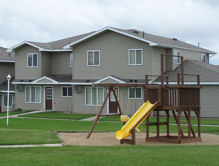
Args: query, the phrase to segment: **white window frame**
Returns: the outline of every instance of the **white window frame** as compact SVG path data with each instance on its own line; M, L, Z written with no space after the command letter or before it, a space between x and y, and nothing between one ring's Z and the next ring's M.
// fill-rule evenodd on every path
M87 96L86 90L87 91L87 89L89 89L90 88L91 89L91 101L93 100L92 98L93 95L92 95L92 89L93 89L93 87L85 87L85 106L101 106L102 104L98 105L98 95L99 93L98 93L99 89L97 89L97 95L96 95L96 98L97 100L96 100L97 101L97 104L95 105L95 104L92 104L92 102L91 102L91 104L86 104L87 102L86 102L86 96ZM103 87L101 87L103 89L103 101L104 101L104 88ZM98 88L98 87L95 87L95 88ZM100 88L100 87L99 87Z
M25 87L25 103L41 103L41 96L42 98L41 93L41 86L26 86ZM38 87L40 88L40 101L38 102L30 102L32 101L28 102L26 99L27 99L26 96L26 92L28 87L30 88L35 87L35 88ZM31 92L32 93L31 91L29 95L31 96ZM36 92L35 94L35 99L36 97Z
M129 87L128 90L128 99L142 99L142 87ZM135 90L135 97L134 98L130 98L130 88L134 88ZM136 98L136 88L140 88L141 90L141 97L140 98Z
M175 57L178 56L177 54L178 52L180 56L180 51L176 50L174 50L173 59L173 63L176 64L180 64L181 62L181 58L179 57ZM177 60L177 63L174 59L176 58L179 59L179 63Z
M206 63L207 61L207 55L203 53L199 56L201 56L201 61L202 63ZM202 57L204 57L204 61L202 61Z
M88 50L87 53L87 62L87 66L100 66L100 59L101 53L100 55L100 50ZM98 65L94 65L94 64L95 58L94 60L95 55L94 57L94 52L99 52L99 64ZM88 56L89 54L88 53L91 52L93 53L93 65L89 65L88 62Z
M143 49L141 48L137 49L128 49L128 65L135 65L133 66L143 65ZM137 50L141 50L141 61L142 59L141 64L136 64L136 52ZM134 50L135 52L135 64L131 64L130 61L130 52Z
M3 97L2 100L3 104L2 102L3 106L3 107L7 107L7 105L4 105L4 98L5 96L8 97L8 94L3 94L2 97ZM13 94L9 94L9 102L10 100L10 96L12 96L12 105L10 106L9 104L9 107L13 107Z
M68 88L72 88L72 95L73 93L73 87L71 86L62 86L61 89L61 97L71 97L73 96L69 96L68 92ZM67 96L63 96L63 88L67 88Z
M38 67L38 53L27 53L27 67ZM33 55L36 54L37 56L37 66L33 66ZM32 66L29 66L28 61L28 56L31 55L32 57Z
M73 62L73 53L71 53L70 56L70 68L72 68Z

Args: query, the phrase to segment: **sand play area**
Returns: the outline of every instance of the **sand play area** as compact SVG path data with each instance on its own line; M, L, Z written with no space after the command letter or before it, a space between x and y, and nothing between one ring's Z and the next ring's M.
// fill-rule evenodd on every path
M61 140L62 140L64 145L86 146L111 146L120 145L120 142L116 139L115 134L115 132L106 132L96 133L92 133L91 137L88 140L86 137L88 133L69 133L59 132L58 135ZM159 143L153 142L155 143L149 142L145 142L145 133L136 133L136 145L219 145L219 135L209 134L202 134L201 137L202 141L201 142L191 143L176 144L166 143ZM153 134L150 134L150 136L153 136Z

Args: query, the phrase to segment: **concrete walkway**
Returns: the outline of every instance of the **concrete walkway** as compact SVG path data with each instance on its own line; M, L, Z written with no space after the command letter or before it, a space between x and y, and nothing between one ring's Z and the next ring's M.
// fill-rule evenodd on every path
M96 116L92 116L94 117L91 117L79 120L80 121L94 121L96 118Z
M10 115L10 111L9 114L9 118L16 118L21 115L34 114L35 113L46 112L44 111L30 111L32 112L27 112L13 115ZM4 117L0 117L0 119L3 119L7 117L8 116L2 116Z
M21 148L36 147L61 147L64 145L60 144L32 144L28 145L0 145L0 148Z

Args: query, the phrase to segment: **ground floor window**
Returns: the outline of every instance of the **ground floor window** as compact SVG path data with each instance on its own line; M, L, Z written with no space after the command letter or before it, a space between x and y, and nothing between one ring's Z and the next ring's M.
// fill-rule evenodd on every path
M37 86L26 86L25 91L26 99L26 103L41 103L41 87Z
M142 99L142 88L140 87L136 87L138 88L129 88L129 99Z
M70 86L66 87L62 87L62 97L72 97L72 87Z
M104 97L104 89L102 88L97 88L87 87L85 91L85 104L88 106L94 106L98 105L99 106L103 103Z
M7 107L5 106L7 106L7 100L8 102L7 98L8 100L8 95L6 94L4 94L3 97L3 106ZM13 105L13 95L11 94L9 94L9 105L11 108Z

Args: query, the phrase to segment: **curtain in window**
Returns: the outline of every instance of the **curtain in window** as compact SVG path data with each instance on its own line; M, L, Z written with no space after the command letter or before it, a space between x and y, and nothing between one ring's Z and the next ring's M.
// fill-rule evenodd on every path
M135 50L130 50L130 64L135 64Z
M86 88L86 105L91 105L91 88Z
M142 64L142 50L136 50L136 64Z

